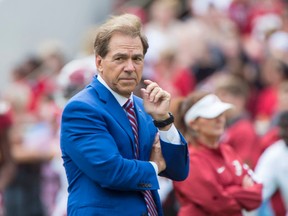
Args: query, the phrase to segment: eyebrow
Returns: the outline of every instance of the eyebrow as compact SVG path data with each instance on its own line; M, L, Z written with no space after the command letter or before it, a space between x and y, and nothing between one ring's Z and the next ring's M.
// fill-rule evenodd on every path
M122 57L127 58L128 56L128 54L120 53L118 53L114 55L113 58ZM133 53L132 58L136 58L139 57L144 58L144 55L142 54L134 54Z

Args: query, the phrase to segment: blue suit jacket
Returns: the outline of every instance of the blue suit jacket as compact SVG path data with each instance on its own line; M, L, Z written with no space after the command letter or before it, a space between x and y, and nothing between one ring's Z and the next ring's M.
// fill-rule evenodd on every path
M134 103L139 126L139 130L140 160L134 160L134 154L133 133L128 119L123 109L116 100L109 90L105 87L94 77L93 82L72 98L67 104L63 111L61 126L61 144L62 156L69 184L68 190L69 194L68 203L68 215L90 216L99 215L108 216L117 215L134 216L147 214L145 202L142 194L138 191L151 189L159 211L159 215L162 215L161 203L157 191L159 187L153 166L149 163L150 153L157 129L153 124L152 118L144 110L142 99L134 96ZM175 145L161 141L162 150L167 166L166 170L160 174L174 180L183 180L187 177L189 164L188 157L187 144L181 134L181 139L182 145Z

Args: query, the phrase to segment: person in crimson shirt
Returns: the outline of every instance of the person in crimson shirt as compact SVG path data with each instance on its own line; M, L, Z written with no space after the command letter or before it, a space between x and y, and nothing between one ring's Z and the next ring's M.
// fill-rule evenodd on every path
M0 100L0 214L4 214L5 202L4 204L3 195L4 191L14 175L15 171L15 166L14 161L12 157L11 150L11 142L9 136L10 130L13 123L12 118L10 106L7 102L1 99Z
M225 115L226 117L226 126L224 134L221 138L221 142L223 142L223 144L230 145L243 161L245 163L253 170L259 157L261 153L258 134L256 132L254 122L253 122L249 112L247 111L246 107L249 96L249 90L248 83L243 79L235 75L229 74L224 74L221 76L219 76L216 82L215 91L216 95L220 98L221 101L233 104L234 108L227 111Z
M0 193L4 190L14 174L15 170L15 165L12 157L11 150L10 141L9 137L10 129L13 123L12 118L10 106L6 101L0 99Z
M179 111L175 123L186 138L189 143L190 168L188 178L182 182L173 181L175 193L180 205L178 216L206 216L210 215L217 216L241 216L245 210L250 211L260 206L261 200L262 184L256 182L253 178L253 172L248 166L244 164L234 151L229 145L220 145L219 140L224 131L225 125L225 111L233 107L231 104L222 102L216 95L202 92L193 92L180 103L178 109Z

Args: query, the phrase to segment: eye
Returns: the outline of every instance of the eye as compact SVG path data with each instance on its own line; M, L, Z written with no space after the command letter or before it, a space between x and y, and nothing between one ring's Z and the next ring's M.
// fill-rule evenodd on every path
M143 61L143 57L137 56L139 57L135 57L134 60L134 61L138 62L142 62Z
M121 57L116 57L115 60L117 61L121 61L125 58Z

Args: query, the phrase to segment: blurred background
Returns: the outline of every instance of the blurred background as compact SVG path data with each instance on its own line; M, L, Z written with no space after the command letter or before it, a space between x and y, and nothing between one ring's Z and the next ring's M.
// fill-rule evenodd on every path
M234 104L237 109L227 115L227 129L222 139L235 148L247 165L254 169L259 158L266 149L279 139L278 123L280 114L288 109L288 0L106 0L52 0L48 1L26 0L0 0L0 136L0 215L15 216L66 216L67 182L63 167L59 145L59 126L63 107L69 98L86 86L97 72L94 61L93 44L97 26L110 16L125 13L132 13L140 17L143 23L143 30L148 37L149 48L145 58L143 76L155 81L172 95L171 111L178 100L197 90L207 90L216 94L224 101ZM285 216L288 206L288 199L283 199L277 189L255 216ZM172 181L159 177L161 187L160 194L166 216L176 216L179 206L173 191Z
M66 56L67 60L73 58L78 55L84 40L85 34L90 27L104 20L113 10L115 0L96 1L92 0L78 0L74 1L64 0L58 1L54 0L48 1L26 0L25 1L17 0L0 0L0 23L1 31L0 38L1 42L0 55L1 76L0 83L0 89L7 85L8 80L10 80L10 72L14 65L20 62L24 56L40 54L46 51L44 47L52 43L59 45Z

